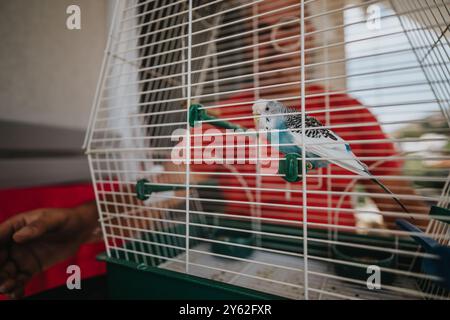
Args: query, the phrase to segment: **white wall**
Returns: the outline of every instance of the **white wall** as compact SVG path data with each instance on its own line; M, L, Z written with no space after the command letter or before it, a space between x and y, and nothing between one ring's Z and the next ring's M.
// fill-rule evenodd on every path
M107 37L108 15L112 0L0 0L0 120L7 120L75 128L85 128L87 123L102 60ZM71 3L81 6L82 29L78 31L66 30L66 9Z

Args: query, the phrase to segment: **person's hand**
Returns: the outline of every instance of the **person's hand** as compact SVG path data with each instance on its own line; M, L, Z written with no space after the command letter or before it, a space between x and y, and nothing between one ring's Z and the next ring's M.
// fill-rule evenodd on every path
M24 285L32 276L56 263L64 260L75 254L80 245L88 240L96 226L96 211L94 202L76 208L62 209L39 209L17 215L0 224L0 294L6 294L13 298L22 297Z

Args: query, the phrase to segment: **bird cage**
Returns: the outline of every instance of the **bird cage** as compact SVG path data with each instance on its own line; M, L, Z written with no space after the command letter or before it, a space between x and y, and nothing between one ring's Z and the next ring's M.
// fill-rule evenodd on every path
M449 129L450 73L449 20L450 2L445 0L393 0L389 1L355 0L125 0L117 2L85 143L107 252L102 258L107 262L112 297L142 298L291 299L450 299L449 197L450 187Z

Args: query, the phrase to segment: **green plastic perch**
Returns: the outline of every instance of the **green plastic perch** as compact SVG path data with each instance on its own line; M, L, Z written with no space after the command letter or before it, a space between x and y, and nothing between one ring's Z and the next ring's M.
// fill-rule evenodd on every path
M202 105L198 104L194 104L190 106L189 113L189 126L194 127L197 122L204 121L210 121L210 124L221 128L228 129L232 129L245 131L248 129L227 121L222 120L216 117L209 115L206 110L204 110Z
M149 199L150 195L155 192L161 192L170 191L183 190L187 188L184 186L172 186L166 185L150 184L150 182L146 179L140 179L136 184L136 194L137 198L143 201Z
M290 153L285 155L285 158L279 161L278 174L284 174L284 180L290 182L298 182L302 180L302 164L301 155L297 153ZM315 169L315 166L310 162L306 162L306 171Z

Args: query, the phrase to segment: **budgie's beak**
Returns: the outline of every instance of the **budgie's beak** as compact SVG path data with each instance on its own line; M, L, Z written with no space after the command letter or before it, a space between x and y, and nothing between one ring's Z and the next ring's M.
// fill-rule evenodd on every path
M259 124L260 118L258 114L257 113L253 113L254 118L255 128L257 129L259 128Z
M258 99L252 107L255 125L255 128L259 129L259 126L260 118L262 114L262 112L265 108L267 104L267 100L262 99Z

